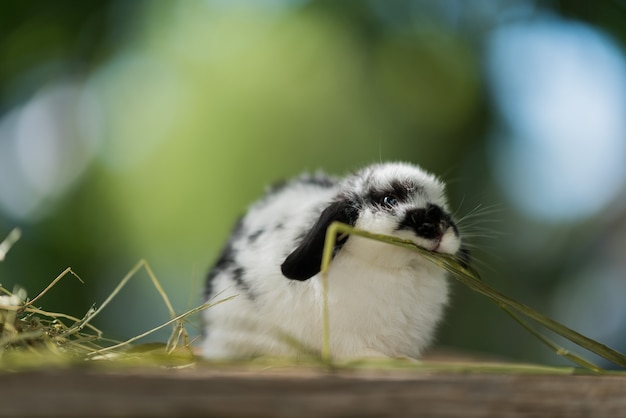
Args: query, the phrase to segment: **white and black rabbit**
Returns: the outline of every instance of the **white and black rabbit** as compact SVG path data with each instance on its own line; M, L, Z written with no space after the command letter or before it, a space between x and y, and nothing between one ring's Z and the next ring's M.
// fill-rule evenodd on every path
M459 231L450 214L444 193L444 185L439 179L416 166L404 163L382 163L369 166L343 178L332 178L321 174L305 175L272 188L238 221L226 246L208 276L205 293L207 300L219 295L218 299L237 294L235 298L204 311L204 336L201 353L208 358L296 355L302 351L289 341L318 353L322 344L322 285L319 273L326 229L335 220L372 232L408 239L429 250L468 257L462 249ZM330 333L330 354L335 358L386 356L418 358L432 340L448 299L448 284L443 270L414 251L355 236L338 239L330 267L328 297Z

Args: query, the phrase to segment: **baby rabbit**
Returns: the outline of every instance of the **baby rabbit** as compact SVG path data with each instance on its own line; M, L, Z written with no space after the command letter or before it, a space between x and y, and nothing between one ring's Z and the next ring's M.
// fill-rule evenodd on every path
M229 240L208 276L205 293L206 299L239 296L203 311L205 325L202 352L206 358L238 358L262 355L279 356L300 354L304 349L319 353L322 343L322 286L320 268L326 230L333 221L339 221L367 231L408 239L428 250L455 255L462 248L459 232L449 212L442 182L417 166L404 163L382 163L369 166L343 178L328 177L322 174L305 175L272 188L238 221ZM335 358L380 357L401 357L418 358L431 341L448 299L448 284L443 270L414 251L356 236L339 236L328 274L328 295L331 356Z

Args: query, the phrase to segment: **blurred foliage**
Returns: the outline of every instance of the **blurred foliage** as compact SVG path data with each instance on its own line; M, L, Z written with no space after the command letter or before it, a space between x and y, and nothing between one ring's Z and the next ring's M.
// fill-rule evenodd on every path
M20 283L35 294L68 265L88 284L61 283L47 297L47 307L76 316L103 298L138 259L147 258L180 311L199 301L203 279L234 221L268 184L303 171L320 169L339 174L378 160L411 160L449 180L451 200L462 216L478 205L500 205L502 215L485 214L481 219L501 218L501 224L485 223L486 231L476 238L476 258L485 265L487 280L510 295L545 310L568 267L559 261L579 249L571 237L589 241L598 236L592 226L552 228L529 221L505 206L488 169L484 144L495 121L480 60L484 35L496 24L502 10L529 7L530 2L509 0L486 6L481 2L393 1L345 1L239 2L237 7L222 1L25 1L13 0L0 4L0 118L35 97L38 91L54 83L69 82L83 87L99 102L102 138L88 169L68 192L47 203L49 215L31 220L0 215L0 234L19 223L25 235L0 267L2 284ZM509 318L465 289L455 288L453 305L441 334L441 343L532 359L534 346ZM97 327L124 339L168 318L165 310L153 312L159 295L144 292L148 283L134 282ZM606 28L622 42L626 41L625 8L619 1L582 1L539 2L537 6ZM522 228L529 237L528 241L513 239Z
M112 54L120 43L124 42L131 35L132 21L138 17L144 2L140 0L130 2L106 0L96 0L85 2L71 0L39 1L22 1L11 0L0 3L0 111L4 112L16 102L33 93L44 83L53 81L71 75L85 74Z

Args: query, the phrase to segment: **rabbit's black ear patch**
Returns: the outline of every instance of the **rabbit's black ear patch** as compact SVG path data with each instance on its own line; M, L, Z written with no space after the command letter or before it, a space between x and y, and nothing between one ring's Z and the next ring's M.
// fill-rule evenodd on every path
M318 219L301 241L297 248L289 255L281 266L282 273L289 279L303 281L308 279L316 274L320 272L323 250L325 241L326 231L332 222L337 221L354 226L358 217L358 211L354 204L346 200L340 200L332 203L323 211ZM346 237L337 241L334 253L335 255L340 247L349 239Z

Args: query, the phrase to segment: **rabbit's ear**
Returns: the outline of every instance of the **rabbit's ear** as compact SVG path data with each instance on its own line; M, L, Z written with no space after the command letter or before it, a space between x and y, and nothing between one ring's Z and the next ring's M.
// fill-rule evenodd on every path
M332 203L322 212L319 218L306 235L300 244L286 259L281 267L282 272L288 279L303 281L308 279L316 274L320 271L323 250L325 241L326 231L332 222L337 221L353 226L358 218L358 210L349 202L345 200L340 200ZM334 254L344 244L348 237L337 240Z

